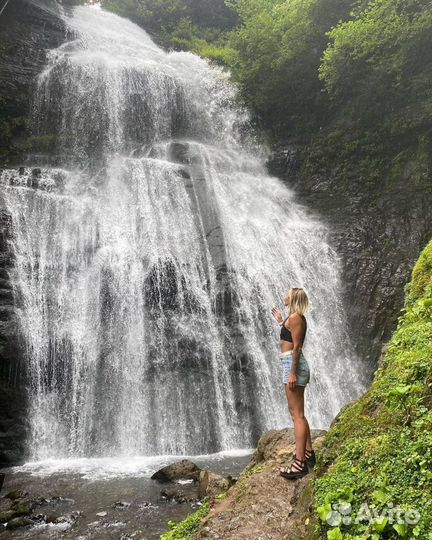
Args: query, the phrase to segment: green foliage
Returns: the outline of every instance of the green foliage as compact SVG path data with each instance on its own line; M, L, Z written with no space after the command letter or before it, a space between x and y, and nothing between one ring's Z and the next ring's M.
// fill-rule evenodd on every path
M425 249L422 253L413 270L413 278L407 289L407 300L411 305L425 295L428 286L430 282L430 277L432 274L432 250ZM423 302L428 301L425 298Z
M140 11L140 4L138 0L102 0L101 4L103 8L114 13L123 17L128 18L134 22L139 25L145 25L146 21L143 18Z
M171 44L174 48L184 50L189 50L194 53L223 65L227 64L233 52L223 44L226 42L226 33L222 33L218 30L214 28L202 28L192 22L190 18L182 18L173 31L169 35L164 33L163 38Z
M430 142L430 121L432 117L432 100L430 96L430 81L432 77L432 4L426 0L239 0L102 0L103 7L132 19L169 47L189 50L230 68L233 79L240 87L242 100L249 106L259 127L263 127L274 140L293 135L306 135L328 126L333 130L337 124L351 131L354 124L370 134L379 129L381 138L407 133L413 143L418 132ZM425 160L431 151L430 145L422 146L419 139L419 148L423 153L420 159ZM405 163L402 149L400 160Z
M207 516L210 511L210 503L206 500L197 511L189 515L182 521L176 524L175 522L171 521L168 522L169 531L160 536L160 540L187 540L197 531L202 519Z
M290 132L304 132L318 125L322 121L325 110L318 73L320 59L327 42L325 32L347 14L348 2L345 6L336 0L292 0L288 2L281 0L238 0L231 3L238 12L243 24L231 35L229 44L236 52L230 64L234 79L239 83L244 99L254 111L261 125L277 136Z
M397 111L397 107L402 107L424 100L430 101L430 82L432 75L432 65L430 52L432 51L432 4L427 0L372 0L362 11L358 11L354 19L340 23L327 34L331 41L324 53L323 62L320 68L320 76L329 92L336 100L338 104L349 103L350 110L361 112L361 120L369 122L377 116L383 118Z
M381 366L377 371L371 389L355 404L342 412L338 420L328 433L318 464L318 476L315 482L315 503L322 525L322 533L327 532L329 538L342 534L344 539L363 538L367 539L432 538L432 280L432 241L424 251L414 269L405 308ZM417 511L420 515L419 523L407 523L398 518L391 506L405 512ZM363 504L368 504L373 520L354 520L364 509ZM348 514L352 521L333 519L334 504L341 518ZM350 502L351 512L346 514L340 504Z
M212 45L222 50L227 40L226 34L238 21L236 13L227 7L223 0L102 0L102 6L108 10L129 18L141 26L158 39L175 48L190 50L206 57L206 49ZM212 51L207 51L208 58L214 56L219 58L224 53Z

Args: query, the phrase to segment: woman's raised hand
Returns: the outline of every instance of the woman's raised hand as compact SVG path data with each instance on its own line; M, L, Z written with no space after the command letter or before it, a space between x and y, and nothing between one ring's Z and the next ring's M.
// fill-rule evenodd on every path
M272 314L275 318L278 323L282 323L283 321L283 315L280 309L276 307L273 307L272 310Z

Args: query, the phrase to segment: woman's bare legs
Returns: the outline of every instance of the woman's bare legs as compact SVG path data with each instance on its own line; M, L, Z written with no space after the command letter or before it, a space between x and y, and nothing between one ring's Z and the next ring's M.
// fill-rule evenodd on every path
M305 387L300 386L296 386L294 390L290 389L288 384L285 385L285 390L287 398L289 411L293 421L296 449L296 457L301 460L305 460L305 451L306 449L310 451L312 449L312 445L310 429L308 422L304 414L304 393Z

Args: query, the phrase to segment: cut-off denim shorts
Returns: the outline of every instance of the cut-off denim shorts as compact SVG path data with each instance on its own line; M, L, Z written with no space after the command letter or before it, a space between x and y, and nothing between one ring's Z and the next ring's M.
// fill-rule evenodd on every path
M308 363L302 352L300 352L300 356L297 368L297 386L305 386L309 383L310 379L310 371ZM283 384L287 384L289 375L291 371L292 361L292 350L284 353L280 353L280 357L282 365L282 380Z

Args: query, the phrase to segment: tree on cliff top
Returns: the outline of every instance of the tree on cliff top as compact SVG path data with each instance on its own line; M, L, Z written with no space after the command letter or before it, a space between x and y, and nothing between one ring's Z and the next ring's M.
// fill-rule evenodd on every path
M423 121L430 122L432 115L432 102L430 98L430 86L432 79L432 3L428 0L373 0L362 10L358 10L354 20L340 23L327 34L331 42L324 52L323 61L319 70L321 79L337 106L341 107L359 122L367 123L374 119L386 119L401 115L406 107L418 109L418 113L428 116Z

